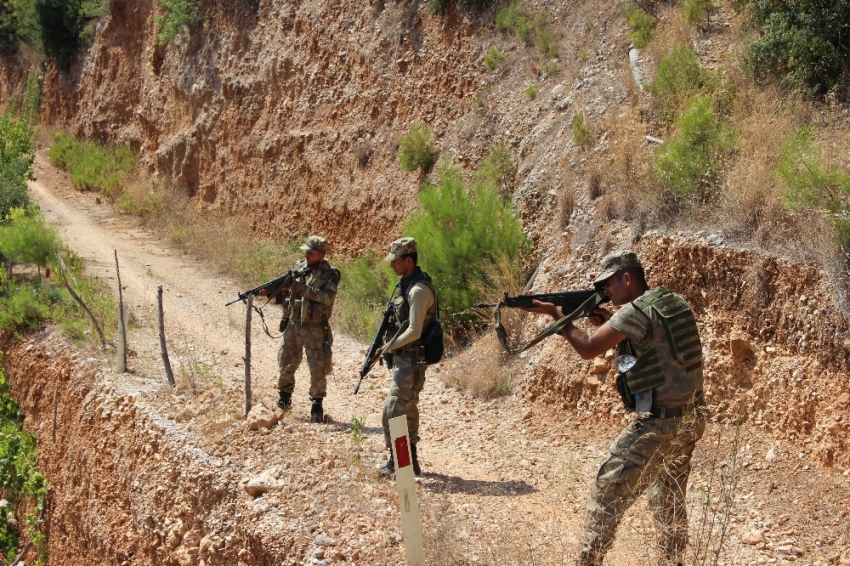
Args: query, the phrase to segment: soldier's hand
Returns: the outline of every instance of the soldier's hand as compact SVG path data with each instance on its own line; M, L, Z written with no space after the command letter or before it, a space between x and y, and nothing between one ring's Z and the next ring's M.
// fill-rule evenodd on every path
M592 312L588 319L590 323L596 326L600 326L606 322L612 317L612 313L605 308L597 307Z
M374 364L377 359L381 356L382 352L382 348L378 348L370 361L370 364Z
M303 290L305 286L304 284L303 284L299 281L294 281L292 285L292 290L296 293L300 294Z
M519 307L523 310L531 313L548 315L555 319L561 318L558 307L552 303L546 302L542 302L534 298L532 302L534 306L530 307Z
M259 296L264 297L268 295L268 290L266 289L262 289L256 294Z

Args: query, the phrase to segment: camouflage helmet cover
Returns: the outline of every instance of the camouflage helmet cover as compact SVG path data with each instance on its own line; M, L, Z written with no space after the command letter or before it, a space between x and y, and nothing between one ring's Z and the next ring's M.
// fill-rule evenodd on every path
M301 250L305 252L312 251L317 251L322 253L326 253L328 248L328 244L327 240L320 236L313 235L308 237L305 244L300 247Z
M620 250L611 253L604 257L601 263L601 272L594 282L594 285L598 285L604 282L619 271L635 267L643 267L636 254L632 251L628 250Z
M390 253L385 257L385 261L392 261L402 256L417 253L417 245L415 239L411 237L403 237L391 243L390 248Z

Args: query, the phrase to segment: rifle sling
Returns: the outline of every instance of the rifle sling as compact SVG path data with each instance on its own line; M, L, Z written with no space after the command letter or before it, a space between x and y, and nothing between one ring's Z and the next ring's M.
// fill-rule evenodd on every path
M597 292L589 298L570 314L552 323L531 340L518 342L514 348L509 347L507 332L501 321L501 304L497 305L494 311L495 328L498 339L506 351L510 354L514 355L529 349L549 336L560 332L566 325L575 320L584 317L591 311L604 301L604 297Z
M266 301L261 307L257 307L256 305L252 305L255 312L257 312L260 317L264 331L270 338L275 339L281 338L283 336L282 332L279 336L272 336L265 320L264 315L262 308L268 305L272 298L273 297L269 297Z

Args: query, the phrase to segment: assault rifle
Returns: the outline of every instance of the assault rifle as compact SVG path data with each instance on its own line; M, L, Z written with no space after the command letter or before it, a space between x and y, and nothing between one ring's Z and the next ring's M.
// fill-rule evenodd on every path
M599 292L595 290L577 290L572 291L538 294L525 294L510 296L506 291L503 299L497 303L479 303L474 306L478 308L497 307L520 308L529 308L534 306L533 300L546 303L551 303L561 307L562 313L566 316L573 312L590 298ZM601 300L585 313L584 316L589 316L593 309L610 300L603 294L599 293Z
M290 287L296 278L307 276L311 271L311 267L306 267L300 270L292 269L283 275L275 279L253 288L238 294L238 298L224 305L229 306L238 301L246 301L249 296L255 296L265 290L269 296L273 296Z
M356 396L362 383L363 378L368 374L374 363L375 354L381 346L385 335L390 325L390 320L393 313L393 299L390 299L384 312L379 326L372 343L366 355L366 357L360 372L360 378L353 392Z
M500 342L508 353L515 354L530 348L545 338L560 331L569 322L576 319L590 316L595 308L611 300L599 289L592 290L582 290L540 294L531 294L510 296L506 291L503 299L497 303L479 303L474 306L478 308L495 307L494 312L495 329ZM507 331L501 321L501 308L529 308L534 306L533 300L553 304L560 307L565 317L554 322L531 340L519 342L512 348L508 343Z

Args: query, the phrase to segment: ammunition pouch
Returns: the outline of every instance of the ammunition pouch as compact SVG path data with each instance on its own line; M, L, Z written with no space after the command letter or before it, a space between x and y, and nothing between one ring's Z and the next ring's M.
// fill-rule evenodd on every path
M323 317L321 323L323 331L323 350L325 354L329 354L331 351L331 346L332 342L331 331L328 321L327 317Z
M636 399L629 388L625 373L619 372L616 378L616 384L617 390L622 400L627 411L633 412L636 408Z

